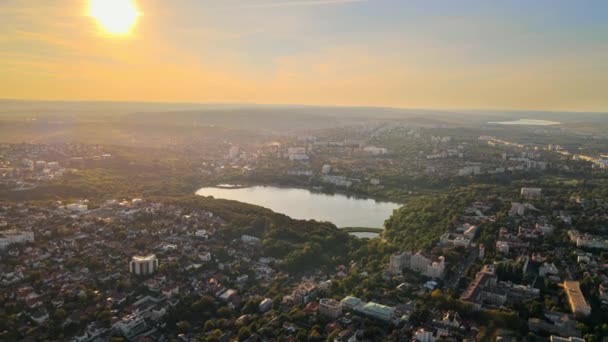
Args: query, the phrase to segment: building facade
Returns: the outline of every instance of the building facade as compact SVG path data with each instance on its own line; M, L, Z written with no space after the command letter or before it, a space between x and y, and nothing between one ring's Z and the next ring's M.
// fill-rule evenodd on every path
M319 313L324 316L334 319L338 318L342 313L342 304L335 300L326 298L322 298L319 302Z
M145 256L133 256L131 262L129 263L130 273L137 275L149 275L155 273L158 268L159 264L158 260L154 254L152 254Z

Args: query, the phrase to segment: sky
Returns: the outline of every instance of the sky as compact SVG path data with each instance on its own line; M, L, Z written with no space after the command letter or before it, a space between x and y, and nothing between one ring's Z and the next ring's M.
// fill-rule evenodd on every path
M0 0L0 98L23 99L292 104L451 109L493 109L571 111L608 111L608 0L456 0L452 1L412 0L118 0L135 2L141 14L132 30L126 35L110 35L89 13L89 0Z

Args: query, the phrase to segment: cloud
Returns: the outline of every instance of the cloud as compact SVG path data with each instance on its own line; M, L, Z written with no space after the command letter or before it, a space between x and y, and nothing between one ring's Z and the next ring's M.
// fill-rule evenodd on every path
M239 8L237 9L246 8L266 8L289 7L316 6L325 5L335 5L366 2L369 0L303 0L294 0L292 1L270 2L239 5L229 8Z

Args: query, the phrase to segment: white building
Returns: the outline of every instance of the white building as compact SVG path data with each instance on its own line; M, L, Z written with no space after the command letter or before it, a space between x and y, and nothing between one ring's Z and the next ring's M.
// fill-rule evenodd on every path
M143 318L138 314L132 314L122 318L119 322L115 323L113 327L120 332L123 336L129 340L131 340L149 330L149 327Z
M539 267L539 275L543 277L547 275L557 275L559 272L557 268L554 263L548 264L550 263L544 263L543 265Z
M74 203L66 205L66 209L67 209L74 212L83 212L88 210L88 205L80 203Z
M442 256L440 256L437 261L433 261L430 265L427 265L427 269L425 273L424 274L432 278L442 278L445 271L445 258Z
M209 237L208 231L204 229L200 229L196 231L194 235L196 236L194 237L201 238L207 240Z
M479 249L478 258L481 260L483 260L485 256L485 245L483 244L479 244Z
M527 199L536 199L541 197L542 188L527 188L523 187L525 188L521 188L520 192L521 196Z
M258 238L253 236L247 235L245 235L245 234L241 236L241 241L248 244L257 244L261 243L261 239Z
M390 257L389 266L389 272L395 274L399 274L403 268L408 268L429 277L436 278L442 278L445 271L445 258L441 256L435 260L425 256L421 251L413 255L409 252L399 254L395 254Z
M287 149L287 158L290 160L294 161L299 161L308 160L309 158L306 154L306 148L304 147L292 147Z
M199 257L200 260L206 262L211 261L212 257L210 252L202 252L204 253L200 253L198 257Z
M577 247L581 247L601 249L608 249L608 240L601 237L588 234L584 234L576 230L569 230L568 234L572 242L575 242Z
M402 270L407 267L408 268L410 267L410 263L411 253L409 252L404 252L402 253L397 253L390 256L389 267L388 269L390 273L395 274L401 274Z
M368 146L364 148L363 149L364 152L369 153L373 155L383 155L388 153L388 150L385 148L381 148L373 146Z
M426 256L421 252L418 252L412 256L410 260L410 268L415 271L422 273L426 272L426 269L429 264L431 264L431 259Z
M306 304L316 297L318 290L318 286L313 283L302 283L297 285L292 294L293 297L296 302L302 304Z
M154 254L152 254L145 256L133 256L131 261L129 265L131 274L139 275L146 275L153 274L158 268L159 264L158 260Z
M349 187L352 185L352 181L347 178L344 176L328 175L326 175L321 178L321 182L333 184L337 186L344 187Z
M563 337L555 336L556 335L551 335L550 338L550 342L585 342L585 340L581 338L571 336L567 338Z
M319 302L319 313L324 316L334 319L338 318L342 313L342 304L339 302L332 299L322 298Z
M512 202L511 204L511 208L509 212L509 216L522 216L525 214L526 206L523 204L515 202Z
M415 340L421 342L435 342L436 340L433 331L425 329L426 328L420 328L414 333L413 338Z
M34 241L34 236L33 232L29 231L5 230L7 231L0 231L0 250L6 249L9 246L13 244L32 242Z
M440 243L441 243L445 245L453 245L457 247L462 247L467 248L469 247L471 243L470 239L461 234L457 234L446 232L440 238Z
M479 165L474 165L472 166L466 166L458 170L458 175L461 176L477 175L481 174L481 170Z
M265 299L261 301L258 308L260 312L267 312L272 307L273 301L273 300L269 298L265 298Z

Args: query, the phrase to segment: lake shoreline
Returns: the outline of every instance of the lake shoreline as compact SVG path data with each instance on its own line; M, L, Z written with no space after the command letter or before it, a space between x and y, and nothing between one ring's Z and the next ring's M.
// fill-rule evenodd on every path
M276 183L254 183L232 184L225 183L223 184L200 184L195 192L202 188L234 189L241 189L260 186L261 187L270 187L286 189L296 189L307 190L313 193L328 195L342 195L350 198L366 200L371 199L379 203L396 203L402 206L406 204L406 202L402 200L388 198L384 196L377 196L360 194L341 189L334 190L330 191L326 189L319 189L318 187L297 185L291 185Z
M384 222L392 215L394 211L402 207L402 203L383 201L368 197L361 197L338 193L330 193L299 187L285 187L266 185L240 186L244 184L237 186L209 186L198 189L194 194L202 196L211 196L218 199L233 200L263 207L278 213L284 214L294 219L323 221L333 223L337 228L352 227L367 227L376 231L384 229Z

